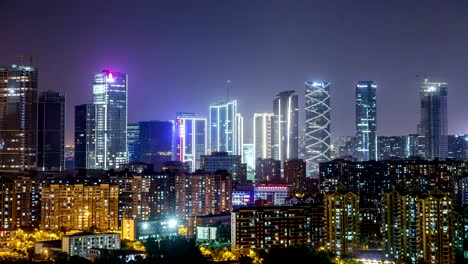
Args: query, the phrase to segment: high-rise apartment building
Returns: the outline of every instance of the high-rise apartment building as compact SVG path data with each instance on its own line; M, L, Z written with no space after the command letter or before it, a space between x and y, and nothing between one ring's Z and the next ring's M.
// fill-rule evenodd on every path
M376 91L377 85L372 81L359 81L356 87L356 136L355 140L356 156L359 161L378 160L377 139L377 111L376 105L377 101L376 96Z
M264 159L270 158L272 157L271 153L272 149L272 121L273 113L254 113L253 122L253 137L255 156L255 160L259 158Z
M286 160L298 158L299 140L298 115L298 97L293 90L290 90L279 93L273 101L274 116L272 118L272 159L280 160L283 164Z
M139 124L137 123L131 123L127 125L127 142L128 158L128 162L130 163L139 161L140 148L139 135Z
M324 237L325 247L339 256L346 256L353 255L357 247L359 236L359 199L357 195L351 192L348 192L344 190L339 190L335 193L330 195L326 195L324 199L325 203L324 204L325 215L324 219L325 225L325 235Z
M120 164L127 164L127 96L128 76L123 73L105 70L101 73L94 74L93 85L93 102L96 106L96 168L101 169L105 169L118 168Z
M40 94L38 105L38 124L37 165L38 170L46 171L55 170L65 170L65 164L64 152L65 148L65 97L64 93L53 91L47 91Z
M237 153L238 140L237 115L237 102L238 101L234 100L229 102L223 102L216 104L210 106L210 113L209 120L210 124L209 143L209 148L211 152L226 152L232 155L236 155L241 153Z
M258 182L280 182L281 180L281 163L279 160L269 159L262 159L258 158L257 160L256 158L255 177L255 181Z
M306 91L305 96L306 101L305 110L306 115L305 140L306 152L307 174L309 176L317 176L319 171L319 163L330 161L330 152L331 146L330 142L331 134L331 123L330 114L331 110L330 103L330 82L305 82L305 87Z
M113 185L102 183L98 185L91 185L75 184L71 185L65 184L51 184L42 188L41 217L41 224L44 229L58 230L62 227L67 229L80 230L86 230L93 226L99 231L118 230L118 211L119 203L118 199L119 189L118 185Z
M34 67L13 65L10 67L0 67L0 106L0 170L7 171L16 171L35 170L37 166L37 127L38 105L38 71Z
M292 189L293 193L302 193L305 191L306 171L306 163L304 160L300 159L291 159L293 160L289 160L284 163L284 178L286 183L290 185L292 185Z
M398 260L405 258L409 258L412 263L418 263L421 259L426 263L436 264L437 263L455 263L454 214L453 199L436 189L428 195L414 194L407 191L398 191L394 190L384 192L382 202L382 218L383 222L382 229L384 248L385 252Z
M448 146L447 101L448 87L447 83L430 82L426 78L419 89L421 116L419 126L419 132L424 150L423 152L426 159L447 158Z
M173 152L174 124L170 121L145 121L139 122L140 146L140 161L145 163L152 164L155 171L160 171L164 164L172 160Z
M232 179L230 175L214 174L197 174L191 175L183 174L177 176L175 188L176 192L176 203L177 217L184 218L191 216L198 216L214 214L219 214L229 212L232 208Z
M84 104L75 106L75 146L74 150L75 162L75 169L94 169L98 168L96 162L96 105L92 104Z
M176 122L175 123L175 158L180 161L188 163L192 172L200 168L201 158L202 155L206 155L207 151L207 118L197 118L193 113L178 113Z

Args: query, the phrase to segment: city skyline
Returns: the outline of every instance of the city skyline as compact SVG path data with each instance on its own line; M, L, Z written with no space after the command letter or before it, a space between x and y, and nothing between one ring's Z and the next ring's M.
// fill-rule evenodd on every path
M378 109L379 120L378 135L400 135L414 133L419 119L418 92L424 73L433 74L429 79L449 83L451 90L448 100L449 134L467 133L468 127L464 121L466 92L464 88L467 54L464 48L468 42L463 26L468 20L463 14L468 4L452 1L443 4L430 1L422 5L400 1L389 3L373 3L367 0L352 4L341 1L342 5L323 3L313 10L320 10L310 22L309 10L316 5L312 3L300 2L288 5L273 1L266 10L261 2L246 2L204 5L194 11L194 2L181 9L172 4L154 3L147 7L133 6L127 8L124 2L117 2L102 16L90 11L95 3L83 1L72 8L58 2L47 17L40 12L45 8L33 3L26 8L19 3L7 2L0 3L0 14L10 21L16 20L23 29L23 34L14 34L11 28L4 29L10 40L0 52L0 65L21 64L20 54L24 54L24 65L29 54L33 55L33 65L39 69L39 91L52 90L67 93L67 120L73 120L73 106L90 102L91 74L104 68L127 73L129 77L129 122L173 119L174 112L196 112L202 117L208 117L207 105L226 97L225 81L231 80L230 98L239 100L239 111L245 118L245 142L252 143L252 118L254 112L269 112L271 98L279 92L289 89L301 91L304 81L325 80L332 82L332 138L354 134L353 113L354 103L352 99L354 82L368 78L379 84ZM115 20L110 28L120 27L127 39L137 40L133 46L127 41L118 42L117 34L103 34L93 27L96 23L105 25L111 15L125 9L124 18L146 17L126 24ZM73 143L73 123L67 122L66 144ZM196 97L198 91L211 92L202 98ZM325 22L321 20L326 14L337 14ZM64 43L57 49L48 49L56 42ZM300 108L304 105L304 97L299 92ZM155 10L155 16L145 15L147 10ZM181 101L181 110L171 108ZM318 33L323 41L313 42ZM300 123L303 127L304 114L300 113ZM67 70L63 66L64 61L74 61L67 64ZM366 16L375 23L366 23ZM242 30L249 24L249 31ZM178 41L183 34L184 42ZM248 7L249 13L242 12Z

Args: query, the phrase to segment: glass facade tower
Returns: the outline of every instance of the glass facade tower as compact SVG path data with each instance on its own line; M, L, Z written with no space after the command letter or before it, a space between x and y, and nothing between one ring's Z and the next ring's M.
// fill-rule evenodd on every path
M281 164L288 160L298 158L299 140L298 115L298 96L294 95L295 91L292 90L279 93L273 102L273 110L274 114L272 118L272 155L273 159L281 161Z
M37 166L37 160L36 156L37 148L37 127L38 105L38 71L34 67L13 65L10 67L0 69L0 170L9 171L17 171L34 170Z
M75 169L96 169L96 105L92 104L84 104L75 106L75 147L74 151L75 163Z
M253 128L253 138L255 161L259 158L264 159L271 158L272 129L271 129L273 113L254 113Z
M226 152L230 155L237 155L237 142L238 138L237 133L238 132L237 127L237 100L232 100L234 101L220 103L210 106L210 114L209 119L210 125L209 144L210 144L209 148L211 152Z
M65 169L65 160L64 156L65 142L65 97L64 93L53 91L42 92L39 98L38 109L38 144L37 148L38 152L37 156L38 162L38 170L46 171L53 170L61 171Z
M175 154L177 160L188 163L192 172L201 168L201 156L206 155L207 149L207 118L197 118L193 113L178 113L177 115L175 137Z
M447 102L448 86L446 83L430 82L426 78L421 87L419 92L421 103L420 105L421 109L421 116L419 128L421 143L423 147L423 153L426 159L431 160L437 158L447 158L448 150L448 136L447 113Z
M372 81L359 81L356 87L356 128L355 149L355 153L359 161L377 160L377 124L376 101L376 91L377 85Z
M127 74L105 70L103 72L94 75L93 90L93 102L96 106L96 165L97 169L107 169L116 168L121 164L127 163L127 89L128 79Z
M306 121L305 141L306 149L306 172L308 176L313 176L318 175L319 169L319 163L330 161L330 142L331 134L330 123L331 125L330 114L331 110L330 105L330 82L305 82L305 87L306 91L305 95L306 103L305 107Z

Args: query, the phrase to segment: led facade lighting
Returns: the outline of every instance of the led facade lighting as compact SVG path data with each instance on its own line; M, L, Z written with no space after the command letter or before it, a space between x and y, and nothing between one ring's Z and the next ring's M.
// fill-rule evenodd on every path
M97 169L107 169L116 168L121 164L127 163L127 91L128 77L125 73L113 72L106 70L101 73L95 74L93 84L93 102L96 106L96 163L93 167Z
M356 137L355 148L357 159L361 161L377 160L378 156L377 145L377 132L376 93L377 85L372 81L360 81L356 86Z
M210 115L209 119L210 125L210 133L209 148L211 152L215 151L222 152L226 152L231 155L237 155L237 145L238 138L237 121L236 117L237 113L237 102L238 101L234 100L229 102L224 102L210 106Z
M305 82L305 86L306 92L305 96L306 100L305 110L306 116L306 129L305 133L306 153L306 170L308 176L317 175L319 170L319 163L330 161L330 149L331 145L330 140L331 136L330 123L331 125L330 116L331 109L330 106L330 82Z

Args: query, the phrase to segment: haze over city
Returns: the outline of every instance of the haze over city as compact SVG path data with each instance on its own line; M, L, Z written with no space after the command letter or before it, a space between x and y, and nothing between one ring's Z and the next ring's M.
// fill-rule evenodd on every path
M378 135L401 135L415 132L419 117L418 90L425 74L433 81L448 82L448 134L468 133L468 126L466 121L468 89L466 90L468 61L468 2L464 1L241 1L140 1L133 3L126 1L99 2L93 1L47 1L47 6L41 1L0 1L0 15L7 24L2 28L4 39L0 53L0 65L20 64L20 54L26 64L33 55L33 64L39 68L39 90L51 89L65 92L67 97L67 120L72 121L74 117L74 106L91 101L93 74L105 69L127 73L129 77L128 94L128 121L175 119L175 112L194 112L199 116L208 116L209 105L226 98L226 81L231 80L232 86L228 97L238 100L238 110L245 118L245 142L252 141L252 117L254 112L272 112L272 99L279 91L294 90L299 94L301 109L304 104L304 82L317 80L330 81L332 85L332 137L355 134L355 84L361 80L373 80L378 84L377 97ZM73 143L73 122L67 122L66 143ZM300 120L304 120L304 114L300 111Z

